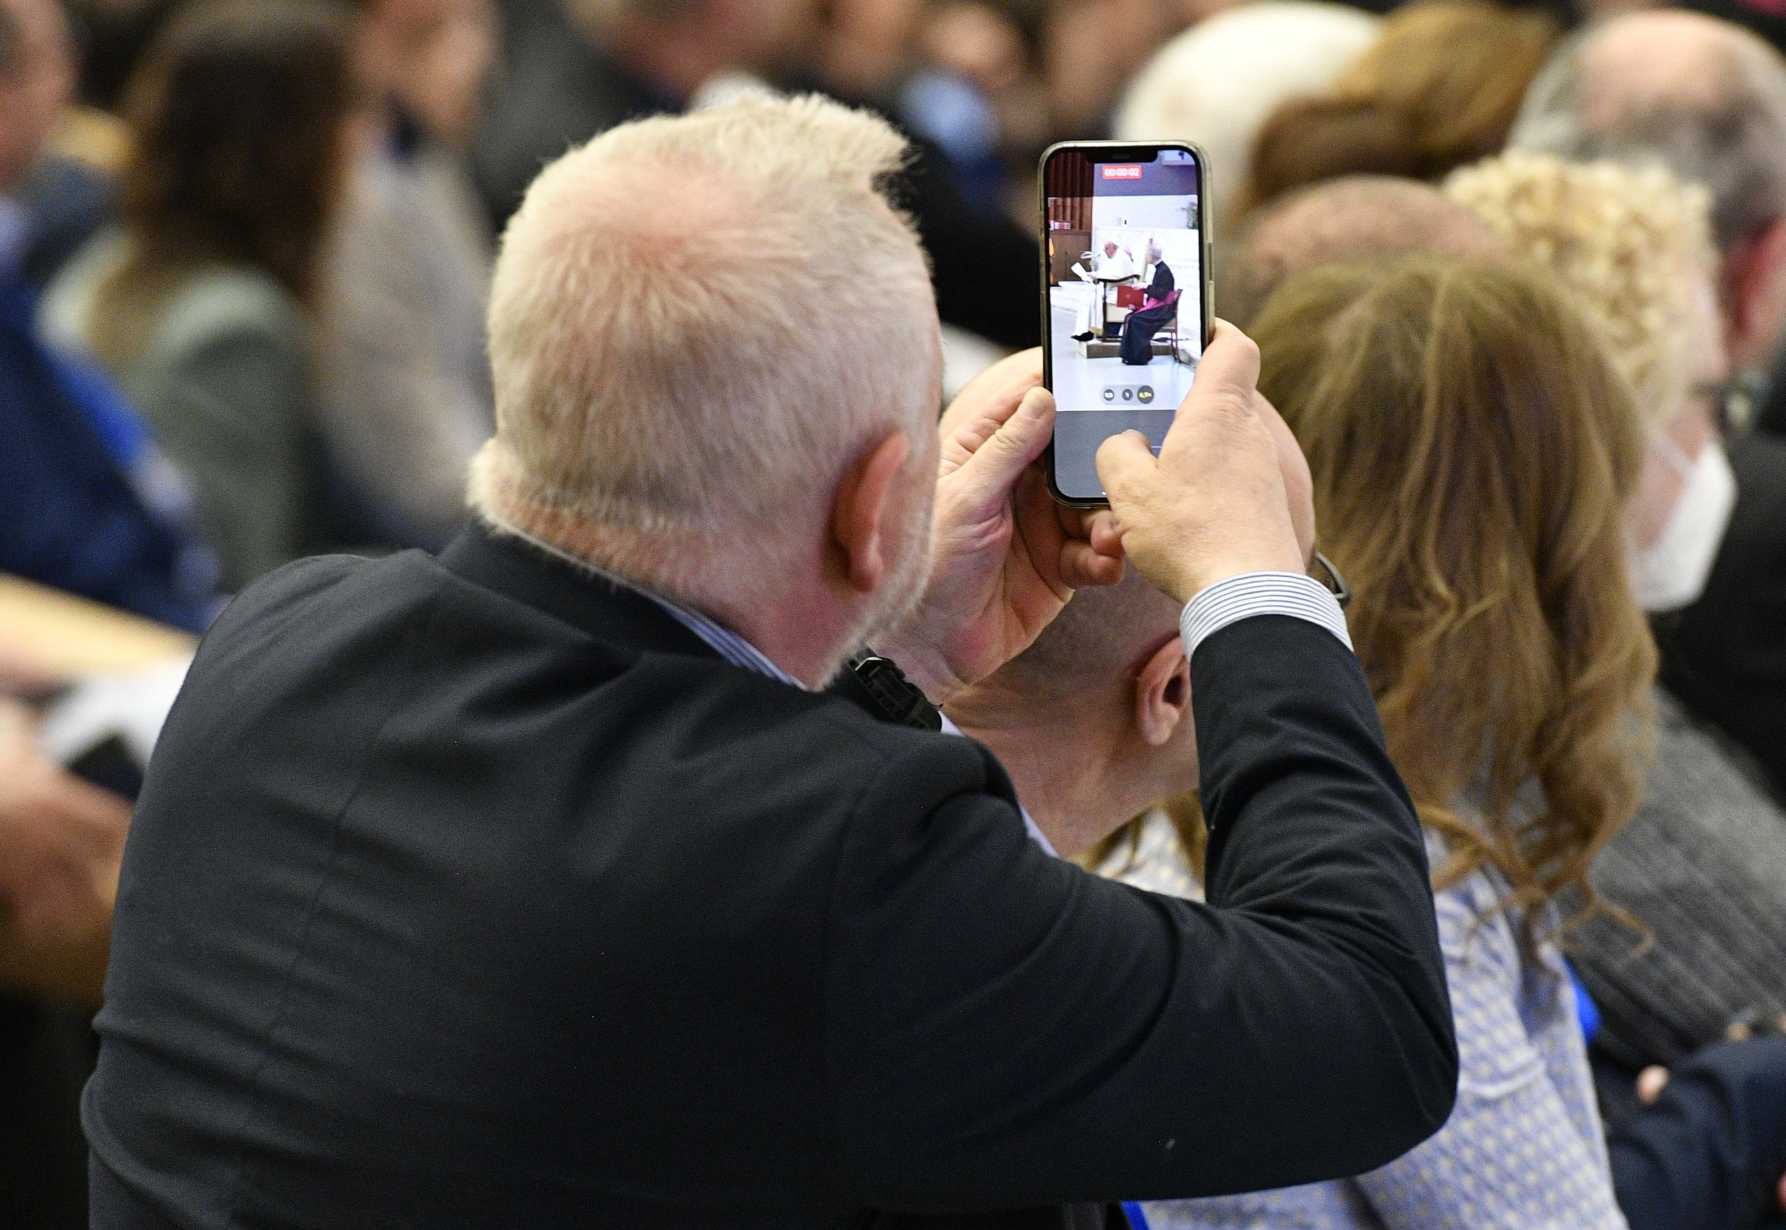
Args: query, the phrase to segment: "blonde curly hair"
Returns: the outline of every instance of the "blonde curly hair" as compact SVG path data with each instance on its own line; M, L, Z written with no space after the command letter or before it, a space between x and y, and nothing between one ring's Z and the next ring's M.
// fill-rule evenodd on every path
M1453 173L1442 185L1446 195L1480 215L1518 254L1547 269L1561 282L1599 331L1614 366L1631 386L1640 416L1651 425L1665 418L1686 396L1693 333L1687 324L1696 281L1716 265L1711 237L1709 192L1697 185L1683 183L1661 165L1632 166L1609 161L1575 163L1544 154L1507 152Z

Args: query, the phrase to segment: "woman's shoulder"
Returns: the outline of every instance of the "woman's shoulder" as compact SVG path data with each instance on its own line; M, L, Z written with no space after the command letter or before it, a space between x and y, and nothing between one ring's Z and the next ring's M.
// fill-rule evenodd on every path
M223 338L302 350L309 332L302 307L291 292L271 276L253 267L213 263L187 273L166 298L157 332L160 345L176 352L217 345Z
M76 253L45 289L38 310L39 323L48 339L65 350L86 351L87 347L87 321L100 286L122 263L127 251L127 241L114 226L99 232Z

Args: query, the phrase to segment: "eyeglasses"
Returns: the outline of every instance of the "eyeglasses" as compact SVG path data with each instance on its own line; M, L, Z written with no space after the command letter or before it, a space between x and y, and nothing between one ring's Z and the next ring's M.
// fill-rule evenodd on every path
M1328 557L1316 549L1312 554L1312 560L1309 575L1329 590L1342 610L1347 607L1352 597L1352 591L1341 573Z

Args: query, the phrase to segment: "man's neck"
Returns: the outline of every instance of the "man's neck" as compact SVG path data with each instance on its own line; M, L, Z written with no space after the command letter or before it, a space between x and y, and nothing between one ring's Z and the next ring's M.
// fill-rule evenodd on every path
M1126 718L1120 698L1101 695L1038 706L1033 699L984 683L964 694L947 708L950 720L992 750L1011 777L1021 803L1058 852L1067 857L1087 849L1161 797L1160 787L1124 737Z
M559 535L528 529L485 510L482 518L496 533L513 535L572 565L610 577L657 598L699 613L744 640L781 670L811 689L825 686L838 665L838 646L847 642L852 612L839 602L834 588L821 578L787 579L777 590L773 603L709 588L696 591L664 584L601 560L588 548L597 536L591 534L578 544ZM723 569L700 569L702 575L718 575Z

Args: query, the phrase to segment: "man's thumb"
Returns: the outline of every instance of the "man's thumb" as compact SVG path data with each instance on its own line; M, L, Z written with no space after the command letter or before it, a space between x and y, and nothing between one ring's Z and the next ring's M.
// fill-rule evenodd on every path
M1101 482L1112 503L1120 496L1129 496L1138 484L1145 481L1157 464L1146 437L1139 431L1131 429L1106 438L1096 453L1095 464Z
M975 487L982 490L1008 492L1026 468L1034 462L1047 447L1052 434L1055 417L1055 405L1052 395L1045 388L1037 387L1026 393L1015 411L973 455L962 468L970 473Z

